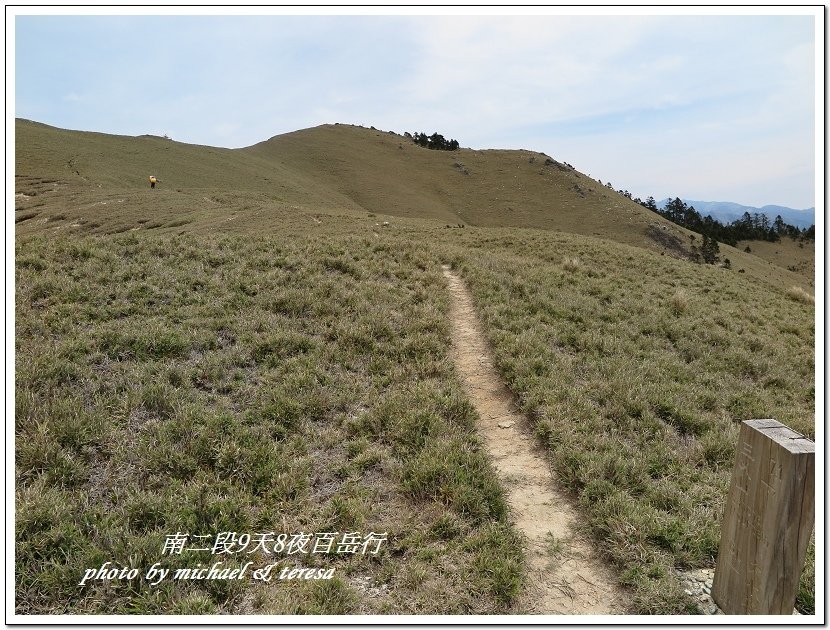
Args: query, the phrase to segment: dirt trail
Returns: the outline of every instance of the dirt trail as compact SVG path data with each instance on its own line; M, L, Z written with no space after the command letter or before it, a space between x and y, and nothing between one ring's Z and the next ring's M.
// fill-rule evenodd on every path
M444 274L448 281L453 300L451 309L454 359L462 378L466 392L477 409L480 417L479 431L483 436L501 482L507 491L512 518L518 528L528 538L526 587L518 609L531 614L625 614L625 596L590 545L572 529L579 517L566 496L557 489L541 449L534 444L528 419L516 409L514 398L497 374L467 287L457 275L444 265Z

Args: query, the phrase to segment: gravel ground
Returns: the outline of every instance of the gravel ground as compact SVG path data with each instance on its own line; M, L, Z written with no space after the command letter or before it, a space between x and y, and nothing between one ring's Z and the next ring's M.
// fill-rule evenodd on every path
M714 574L714 569L698 569L686 571L676 571L684 591L696 601L700 614L714 615L716 614L720 615L724 614L711 598L711 591Z
M697 569L695 570L684 571L676 570L677 575L685 592L693 598L697 603L700 614L713 615L722 615L724 614L711 597L711 590L715 571L712 569ZM798 611L794 610L793 615L799 615Z

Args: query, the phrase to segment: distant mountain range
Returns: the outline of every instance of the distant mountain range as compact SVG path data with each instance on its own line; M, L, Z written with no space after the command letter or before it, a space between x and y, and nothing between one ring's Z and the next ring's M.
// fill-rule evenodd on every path
M692 206L703 216L709 215L723 223L727 224L741 218L745 212L752 214L759 213L766 214L771 223L778 214L788 224L801 228L806 228L815 224L815 207L801 210L775 205L766 205L760 208L747 206L732 202L711 202L686 199L682 199L688 206ZM663 209L671 199L667 198L657 202L658 208Z

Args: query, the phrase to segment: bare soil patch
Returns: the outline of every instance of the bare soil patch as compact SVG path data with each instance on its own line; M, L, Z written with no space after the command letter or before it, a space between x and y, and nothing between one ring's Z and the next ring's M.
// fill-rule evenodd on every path
M527 538L527 558L528 572L525 591L519 603L519 609L530 614L626 614L625 597L615 578L575 527L579 517L569 498L557 488L549 466L533 440L530 421L517 410L514 398L496 372L491 354L475 312L471 296L461 278L444 265L444 274L447 279L452 297L453 356L466 391L481 417L479 427L500 479L507 492L512 518L518 528Z

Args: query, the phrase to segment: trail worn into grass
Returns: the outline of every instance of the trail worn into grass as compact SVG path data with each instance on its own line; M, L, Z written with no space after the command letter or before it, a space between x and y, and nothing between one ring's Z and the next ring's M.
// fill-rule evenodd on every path
M452 299L453 356L466 390L480 417L480 429L501 481L506 489L512 517L517 527L528 538L526 586L519 605L520 610L534 614L625 614L625 598L614 578L587 542L575 530L574 525L579 517L566 496L557 489L549 467L538 447L534 445L529 420L516 409L513 396L500 379L495 369L492 356L481 329L469 291L461 278L444 266L444 274L448 281Z

